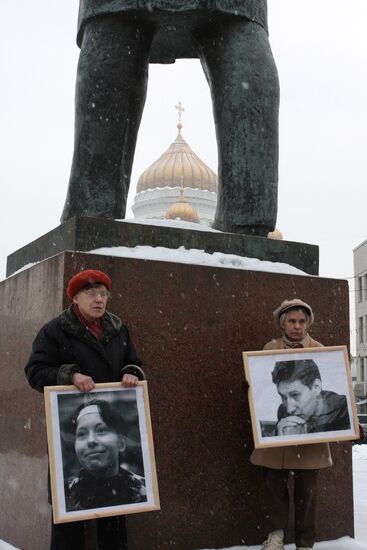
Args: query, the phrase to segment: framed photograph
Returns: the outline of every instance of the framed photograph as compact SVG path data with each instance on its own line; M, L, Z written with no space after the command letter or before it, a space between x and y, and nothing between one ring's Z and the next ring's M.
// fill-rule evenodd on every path
M152 435L147 385L145 381L132 389L122 387L120 383L97 384L94 390L88 393L81 393L73 386L54 386L45 388L45 401L53 513L54 523L62 523L102 517L150 511L159 509L159 498Z
M246 379L249 385L249 403L255 448L274 447L359 439L359 430L346 345L330 347L243 352Z

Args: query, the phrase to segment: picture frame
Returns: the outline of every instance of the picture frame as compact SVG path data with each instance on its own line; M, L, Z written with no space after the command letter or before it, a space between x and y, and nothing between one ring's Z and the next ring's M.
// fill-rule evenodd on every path
M152 434L147 382L143 381L134 388L123 388L120 383L110 383L96 384L92 392L82 393L73 386L53 386L45 387L45 402L53 517L54 523L63 523L103 517L160 510L157 476Z
M342 345L329 347L303 348L243 352L245 375L250 388L248 393L252 428L255 448L265 448L359 439L359 427L354 396L347 347Z

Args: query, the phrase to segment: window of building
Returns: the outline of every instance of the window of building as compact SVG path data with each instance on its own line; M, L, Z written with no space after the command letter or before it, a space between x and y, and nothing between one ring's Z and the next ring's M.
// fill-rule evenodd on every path
M358 302L361 302L363 299L363 277L358 277Z
M365 324L364 322L365 334L364 341L367 342L367 315L365 315Z
M364 280L363 289L364 287L364 299L367 300L367 274L365 274L363 278Z
M363 343L364 339L363 328L363 316L361 317L359 317L359 343Z
M362 357L359 358L360 362L360 381L363 382L365 381L365 375L364 362L364 358Z

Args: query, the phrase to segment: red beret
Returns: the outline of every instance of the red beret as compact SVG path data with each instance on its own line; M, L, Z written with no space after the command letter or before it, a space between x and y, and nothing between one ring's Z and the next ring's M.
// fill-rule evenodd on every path
M67 290L67 294L70 300L82 289L87 286L93 284L103 284L110 292L112 287L111 279L104 272L96 270L85 270L78 273L71 278L68 284Z

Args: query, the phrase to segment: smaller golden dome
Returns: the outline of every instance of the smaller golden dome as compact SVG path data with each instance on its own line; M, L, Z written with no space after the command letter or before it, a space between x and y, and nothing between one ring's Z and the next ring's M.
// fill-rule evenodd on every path
M268 238L276 240L283 240L283 235L276 227L275 230L273 232L269 232L268 234Z
M182 185L180 190L181 196L167 211L165 215L165 219L178 220L185 221L195 223L199 223L199 217L197 212L195 208L183 197L184 190Z

